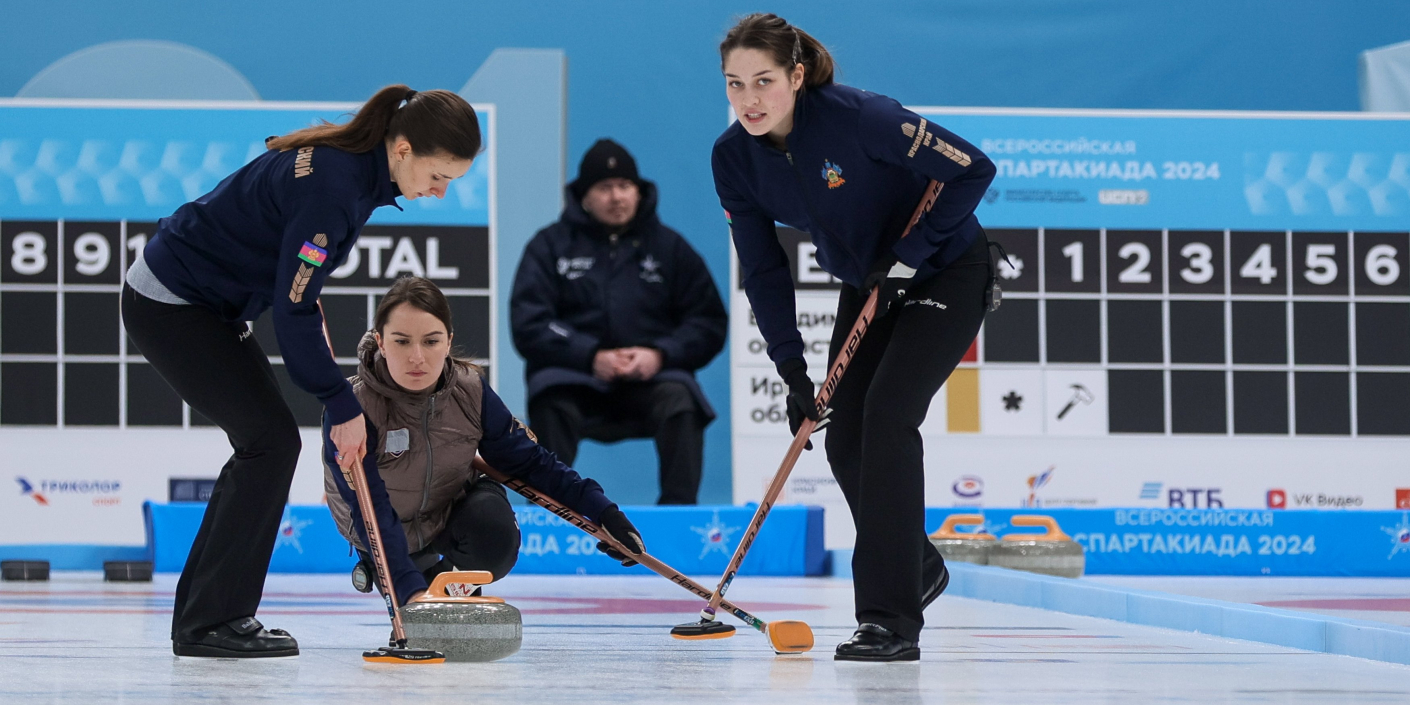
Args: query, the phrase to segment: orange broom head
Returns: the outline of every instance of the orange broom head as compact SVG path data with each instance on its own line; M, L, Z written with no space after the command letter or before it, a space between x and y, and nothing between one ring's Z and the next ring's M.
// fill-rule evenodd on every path
M445 656L439 652L430 650L386 647L382 647L374 651L367 651L363 653L364 661L375 663L406 664L437 664L446 662Z
M811 650L814 645L814 638L812 630L805 622L793 620L781 620L768 623L767 632L776 653L783 654L804 653Z
M722 639L732 637L736 631L735 627L715 620L702 619L698 621L678 625L671 630L671 636L676 639L690 640Z

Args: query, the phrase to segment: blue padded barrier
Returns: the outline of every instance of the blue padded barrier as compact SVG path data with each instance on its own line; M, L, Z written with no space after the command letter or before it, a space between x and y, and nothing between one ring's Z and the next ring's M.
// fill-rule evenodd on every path
M1410 665L1410 628L1259 606L1120 587L965 563L950 563L951 581L945 595L1033 607L1074 614L1308 650Z
M689 575L721 575L754 512L754 507L696 507L627 507L623 508L640 531L651 554ZM648 573L644 567L625 568L595 550L595 539L537 506L514 507L521 529L521 553L514 572L545 574L597 574ZM822 507L782 506L774 508L741 567L740 575L800 576L824 574L827 559L823 538L823 511ZM348 544L337 530L325 505L286 506L270 567L270 572L317 573L349 571L353 563ZM181 571L205 509L205 503L148 503L144 506L151 552L157 572Z

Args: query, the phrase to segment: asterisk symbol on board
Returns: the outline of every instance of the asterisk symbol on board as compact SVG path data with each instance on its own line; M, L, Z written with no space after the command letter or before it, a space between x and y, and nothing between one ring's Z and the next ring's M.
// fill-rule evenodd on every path
M1011 391L1005 396L1001 398L1005 405L1005 411L1020 411L1023 397L1017 394L1016 389L1015 391Z

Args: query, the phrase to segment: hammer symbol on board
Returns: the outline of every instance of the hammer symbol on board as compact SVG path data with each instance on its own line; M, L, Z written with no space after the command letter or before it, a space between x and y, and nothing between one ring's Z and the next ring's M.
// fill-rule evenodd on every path
M1082 385L1078 384L1074 384L1070 386L1074 391L1073 397L1059 413L1056 419L1061 420L1079 403L1086 405L1090 404L1094 401L1094 397L1090 391Z

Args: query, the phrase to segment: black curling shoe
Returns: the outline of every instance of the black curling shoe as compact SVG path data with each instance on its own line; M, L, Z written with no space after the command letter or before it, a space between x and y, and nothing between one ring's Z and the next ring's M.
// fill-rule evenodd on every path
M950 578L950 575L947 567L942 564L940 575L936 582L931 585L922 596L922 602L921 609L923 611L941 595L947 589Z
M835 660L884 662L891 661L918 661L920 656L918 643L904 639L894 632L879 625L864 622L858 628L852 638L838 645L835 652Z
M282 629L266 630L256 618L252 616L201 629L187 641L173 641L173 653L178 656L225 658L262 658L295 656L299 655L298 645L295 639Z

